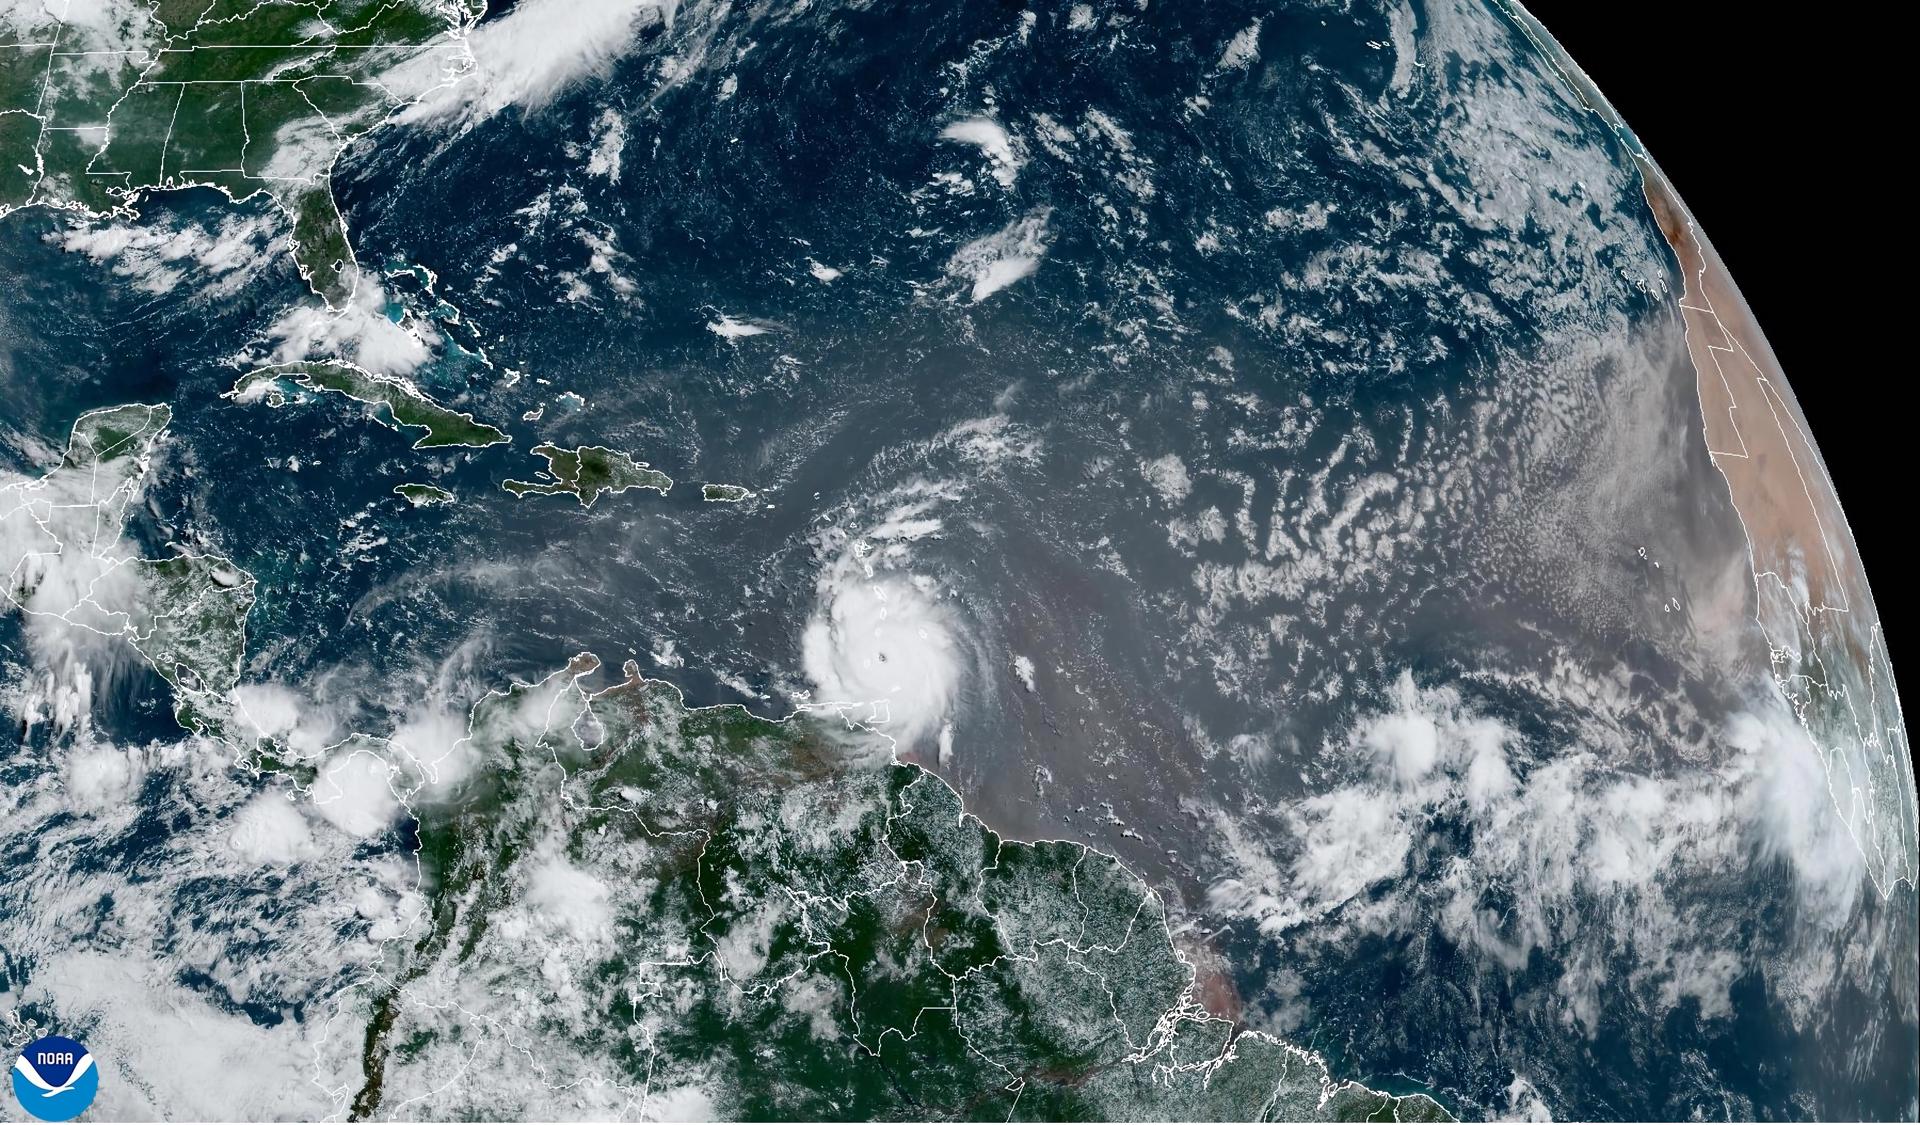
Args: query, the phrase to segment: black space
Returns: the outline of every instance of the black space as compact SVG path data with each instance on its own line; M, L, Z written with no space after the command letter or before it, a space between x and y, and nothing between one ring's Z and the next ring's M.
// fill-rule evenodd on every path
M1910 290L1882 259L1903 255L1911 239L1909 178L1892 170L1905 162L1911 128L1874 79L1892 59L1874 37L1898 34L1846 7L1781 10L1724 0L1694 2L1537 0L1526 5L1601 88L1669 176L1733 273L1796 390L1852 526L1887 633L1896 674L1916 675L1901 658L1920 651L1915 597L1905 591L1903 553L1913 480L1914 358L1899 342L1912 315L1894 307Z

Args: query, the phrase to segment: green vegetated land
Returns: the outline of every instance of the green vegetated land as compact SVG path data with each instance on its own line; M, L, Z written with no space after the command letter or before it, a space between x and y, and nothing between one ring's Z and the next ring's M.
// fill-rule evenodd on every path
M390 943L384 969L342 1003L339 1019L358 1022L359 1078L347 1108L360 1119L413 1099L432 1099L436 1116L516 1118L558 1103L613 1109L751 1119L1442 1120L1434 1101L1332 1080L1320 1056L1207 1011L1194 965L1176 949L1161 897L1113 857L1076 843L1006 841L964 811L956 793L932 773L850 745L810 715L771 722L738 707L687 708L676 690L626 665L624 680L597 692L582 687L600 663L584 654L558 675L487 696L470 713L470 736L431 765L363 734L327 751L326 761L361 753L386 761L390 789L407 800L423 899L410 930ZM226 697L237 680L254 580L225 558L128 560L138 578L126 603L99 607L175 687L177 715L190 728L230 738ZM170 417L166 407L130 406L83 415L61 462L46 478L7 486L0 518L30 517L41 496L92 500L98 512L72 526L113 539ZM311 787L321 762L266 739L253 743L252 764Z
M137 474L137 462L149 454L154 444L172 421L172 410L164 405L130 404L90 411L76 418L59 468L54 472L87 473L95 483L89 485L88 498L96 502L108 502L113 486L120 481L120 473ZM115 469L105 477L110 481L107 497L100 494L100 483L102 469Z
M127 209L146 191L194 185L214 186L236 199L264 192L290 217L295 261L316 292L337 305L351 293L353 254L330 187L330 169L343 149L418 94L408 86L438 81L468 58L460 34L483 10L482 0L94 0L90 19L62 21L58 5L22 4L0 9L0 216L19 206L41 204L99 214ZM404 63L415 78L391 80Z
M727 484L706 483L702 487L702 499L707 502L736 503L743 502L753 495L752 491L742 486Z
M614 494L637 488L652 489L664 494L674 485L669 476L622 452L601 446L584 445L568 449L544 443L533 448L532 453L546 460L548 466L541 475L549 479L537 481L507 480L502 486L517 497L532 495L574 495L583 507L590 507L602 494Z
M408 482L395 486L393 492L408 501L410 505L417 507L427 507L451 503L455 500L452 493L437 486L422 483Z
M181 554L162 559L128 558L122 536L129 505L144 484L153 450L173 417L167 406L134 404L91 411L77 418L61 461L47 476L0 488L0 571L12 575L6 597L24 608L60 616L75 626L126 639L173 688L176 718L189 729L212 734L240 675L246 621L255 597L255 578L222 556ZM86 598L66 605L58 590L84 582ZM49 578L57 583L50 594L40 587Z
M210 706L220 708L239 679L245 646L245 625L255 597L255 578L221 555L179 555L164 559L130 559L121 564L137 577L126 602L108 607L125 616L124 636L174 690L176 715L185 727L204 732L209 728L198 716ZM119 464L125 474L126 487L97 501L102 507L99 534L118 537L125 518L125 501L146 471L146 460L173 417L168 406L135 404L89 412L76 420L59 473L85 474L98 483L104 470Z
M351 364L335 361L311 361L262 367L244 375L224 397L241 401L263 398L270 406L284 405L287 390L296 387L311 391L337 393L376 407L375 418L394 429L409 428L425 431L413 448L473 447L482 448L510 441L509 436L499 429L442 404L406 380L375 374Z
M255 597L256 579L222 557L182 555L162 560L135 560L128 564L138 572L146 595L135 618L129 640L178 693L202 695L223 701L239 680L245 644L244 624Z
M635 1111L766 1120L952 1119L1427 1120L1446 1116L1425 1096L1394 1097L1331 1079L1319 1057L1270 1036L1243 1032L1198 1004L1194 968L1175 950L1160 897L1114 858L1077 844L1007 842L963 811L955 791L922 768L854 755L809 717L770 722L737 707L687 709L672 686L643 679L630 661L625 681L595 694L577 686L599 663L583 655L562 675L491 696L474 708L467 780L449 792L414 791L426 907L391 975L362 1003L364 1079L351 1108L357 1118L424 1093L435 1116L510 1115L551 1103L532 1081ZM471 1077L509 1071L520 1086L445 1079L458 1066Z

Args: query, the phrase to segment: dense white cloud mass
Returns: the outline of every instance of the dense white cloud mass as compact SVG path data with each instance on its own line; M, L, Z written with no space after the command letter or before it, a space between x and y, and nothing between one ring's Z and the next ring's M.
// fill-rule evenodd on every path
M820 703L855 704L848 717L872 724L908 749L941 727L950 715L972 658L964 628L935 578L911 570L913 542L939 533L942 523L933 513L941 496L931 485L908 488L874 525L858 538L836 531L824 540L829 555L816 582L816 606L803 634L802 661Z
M1034 274L1038 269L1047 251L1049 210L1043 208L991 234L965 244L956 251L946 267L949 274L969 284L969 301L976 303Z
M407 375L427 363L442 340L430 325L412 316L398 322L388 315L389 294L374 276L361 270L350 301L336 310L315 301L293 307L283 314L267 329L269 361L281 363L312 359L344 359L381 375Z
M572 84L604 72L630 47L637 32L648 24L671 21L678 6L676 0L613 0L585 5L568 0L527 0L499 19L478 26L466 36L472 65L456 82L447 82L449 61L435 53L417 57L387 79L395 88L412 91L419 100L401 114L401 120L477 123L511 107L538 108Z
M971 118L950 124L941 131L940 135L943 139L974 146L989 160L996 180L1005 188L1011 189L1014 185L1023 162L1005 128L991 118Z

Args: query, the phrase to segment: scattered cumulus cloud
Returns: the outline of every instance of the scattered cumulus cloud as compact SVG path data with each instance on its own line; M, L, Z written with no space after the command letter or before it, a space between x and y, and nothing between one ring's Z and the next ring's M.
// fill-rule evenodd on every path
M1217 71L1239 71L1246 70L1259 59L1259 39L1263 20L1256 18L1250 25L1234 35L1224 48L1216 66Z
M175 227L157 223L77 223L47 237L69 253L83 254L143 292L158 295L172 293L186 281L196 300L212 301L230 297L258 278L264 267L276 260L272 243L286 233L276 211L252 215L229 213L212 227L192 222Z
M1047 251L1049 209L1042 208L985 237L966 244L957 251L947 265L947 273L970 284L969 300L976 303L1034 274L1038 269Z
M724 339L733 340L766 334L772 330L767 325L722 314L716 319L707 323L707 330Z
M1176 504L1184 500L1192 491L1192 481L1184 461L1176 454L1170 453L1157 458L1143 462L1140 469L1143 478L1168 504Z
M586 169L588 173L617 184L621 177L624 150L628 135L625 119L611 107L602 112L594 127L594 143L588 154Z
M1778 858L1793 872L1798 905L1823 921L1808 933L1844 925L1864 887L1864 860L1825 796L1817 753L1784 707L1773 703L1733 716L1722 735L1734 752L1722 762L1652 774L1619 767L1601 752L1573 744L1542 755L1508 724L1481 714L1454 687L1419 687L1404 673L1387 691L1385 707L1361 717L1325 754L1350 779L1283 807L1278 835L1221 812L1216 823L1231 872L1209 891L1213 909L1249 920L1297 950L1340 948L1357 935L1437 932L1497 974L1519 971L1541 953L1562 963L1556 994L1563 1020L1591 1034L1608 985L1603 965L1623 949L1638 961L1634 986L1665 1010L1691 998L1705 1020L1731 1014L1731 984L1751 967L1713 927L1738 923L1701 917L1688 905L1706 883L1748 879L1756 854ZM1521 1090L1516 1107L1532 1104Z
M970 145L979 149L992 165L993 175L1003 188L1011 189L1015 185L1022 162L1006 129L990 118L980 117L955 122L945 127L940 134L942 139Z

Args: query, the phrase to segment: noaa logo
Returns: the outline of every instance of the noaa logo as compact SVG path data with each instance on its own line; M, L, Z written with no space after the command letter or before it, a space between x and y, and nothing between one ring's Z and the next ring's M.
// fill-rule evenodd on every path
M59 1036L45 1036L29 1044L15 1061L12 1074L13 1088L19 1103L31 1116L50 1122L68 1121L85 1111L94 1099L98 1089L98 1073L91 1055L80 1042Z

